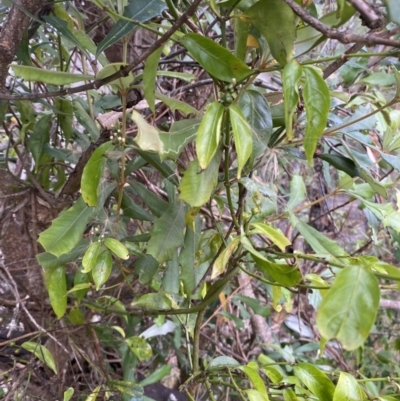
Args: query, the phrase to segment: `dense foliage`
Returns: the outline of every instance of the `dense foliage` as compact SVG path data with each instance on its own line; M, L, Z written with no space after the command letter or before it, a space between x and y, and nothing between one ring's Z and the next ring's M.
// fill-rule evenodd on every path
M177 396L195 400L316 400L327 401L395 400L400 398L397 322L400 245L399 151L400 101L400 6L396 0L377 1L211 0L109 0L41 2L37 0L17 0L3 4L0 40L0 112L4 127L0 137L2 236L1 291L16 302L3 303L3 323L9 334L23 322L25 332L16 343L5 336L2 344L17 351L6 354L9 368L1 367L4 399L144 400L143 387L161 381L181 389ZM9 360L24 361L18 375Z

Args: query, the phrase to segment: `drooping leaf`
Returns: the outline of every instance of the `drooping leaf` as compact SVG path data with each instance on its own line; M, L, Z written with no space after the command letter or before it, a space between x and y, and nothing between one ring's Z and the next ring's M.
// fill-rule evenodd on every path
M164 214L164 215L155 221L154 225L150 231L151 237L150 241L148 243L147 252L151 255L161 264L169 260L171 260L173 255L178 248L183 245L184 238L185 218L185 207L183 202L178 202L174 204L171 204Z
M250 235L255 234L262 234L266 236L276 245L284 252L285 248L292 244L289 240L280 230L266 224L262 223L251 223L250 226L254 228L249 232Z
M343 171L351 177L353 178L359 176L357 177L362 177L360 170L354 162L354 161L349 158L340 155L334 154L322 154L318 156L318 157L333 166L337 169Z
M93 142L98 140L100 133L100 132L96 125L89 115L85 110L82 105L78 100L74 100L73 102L73 106L75 114L76 117L79 123L84 127L86 131L90 136L90 138Z
M351 374L344 372L340 372L339 379L334 392L333 401L362 401L366 399L366 396L355 378Z
M294 368L295 376L299 378L310 391L320 400L328 401L332 401L335 389L334 385L324 373L314 365L307 363L298 363Z
M253 135L253 143L252 160L256 159L262 155L266 151L272 132L272 118L269 105L265 98L258 92L254 90L246 90L241 95L238 104L242 111L245 118L251 127Z
M272 55L282 66L289 62L293 56L294 50L294 43L296 36L296 16L290 7L285 3L279 0L260 0L248 9L244 14L266 39Z
M337 338L346 350L353 350L362 345L368 336L375 320L379 305L380 293L378 281L371 271L360 265L356 265L347 267L338 274L331 288L323 299L317 314L317 326L323 338L328 339Z
M267 401L268 397L266 387L264 381L261 377L257 370L250 366L248 366L252 363L249 363L249 364L245 366L241 366L239 369L244 372L256 390L264 396Z
M123 16L130 19L143 23L161 14L167 7L163 1L159 0L130 0L124 11ZM97 45L97 55L120 40L127 35L133 32L138 26L136 23L120 19L114 26L104 39Z
M251 128L243 114L241 110L237 105L234 104L229 106L229 112L230 120L232 127L233 135L237 157L238 170L237 171L237 178L239 179L241 176L241 172L252 153L253 143L252 132Z
M15 65L13 64L9 66L13 69L15 75L18 77L22 77L25 81L32 82L42 82L48 84L60 86L67 85L78 82L94 80L94 76L90 75L68 73L59 71L51 71L51 70L34 67L21 65Z
M105 238L104 243L105 246L113 253L118 257L121 259L126 260L129 258L129 252L125 245L120 242L119 240L112 238Z
M45 144L49 143L50 137L50 122L53 117L52 113L43 116L38 120L32 133L29 138L28 145L33 157L36 166L36 170L38 169L41 156L42 156Z
M221 135L221 127L224 108L222 104L218 102L214 102L209 105L204 115L199 127L196 139L196 151L200 167L204 169L208 166L217 151Z
M200 167L197 159L190 162L189 167L185 172L179 187L180 194L180 198L193 207L200 207L209 201L213 191L217 185L218 181L218 173L221 157L221 150L215 154L210 163L205 170L202 171Z
M138 127L138 132L135 140L138 146L144 151L148 151L155 152L161 154L163 153L163 143L160 138L158 129L149 124L135 109L132 114L132 119Z
M43 345L35 343L35 342L28 341L21 344L21 347L28 351L32 353L56 374L57 374L57 369L53 356L49 350L48 348L47 348Z
M217 79L228 82L232 82L232 78L239 82L250 76L252 72L244 62L235 56L228 50L210 39L196 33L190 33L183 36L181 42L186 48L194 59L211 75Z
M305 135L303 144L305 152L309 165L313 164L314 153L316 149L318 141L326 127L328 115L330 107L330 95L328 87L317 69L306 65L303 69L306 78L306 82L303 90L303 94L306 110L307 121Z
M112 270L112 254L108 249L104 249L98 256L95 264L92 270L92 275L96 290L99 290L103 284L107 282Z
M289 141L293 140L293 117L298 105L299 99L299 94L298 87L300 79L302 75L302 68L298 61L293 59L284 68L282 76L284 97L285 124L286 128L286 134Z
M112 142L106 142L100 146L94 151L89 160L85 166L82 174L81 183L81 189L82 197L86 204L89 206L95 207L97 205L99 194L99 186L107 159L105 153L110 150L113 146Z
M85 203L82 198L79 198L75 205L62 213L55 219L52 221L52 225L46 230L39 235L39 242L44 248L48 252L58 257L65 253L70 252L80 240L88 222L90 221L94 214L94 208L88 207Z
M60 319L65 313L67 305L67 291L65 270L65 266L59 266L54 268L50 275L48 283L48 291L51 305L58 319Z
M121 207L125 216L127 216L133 219L141 220L146 221L152 221L156 218L140 206L136 204L132 198L125 192L123 194Z
M143 89L145 98L149 105L150 110L155 114L155 91L156 83L157 69L162 52L163 48L161 47L155 51L146 59L145 66L143 73Z
M153 192L148 189L142 184L136 181L130 179L129 184L134 190L139 197L140 197L155 216L160 217L165 211L168 208L169 204L160 197Z

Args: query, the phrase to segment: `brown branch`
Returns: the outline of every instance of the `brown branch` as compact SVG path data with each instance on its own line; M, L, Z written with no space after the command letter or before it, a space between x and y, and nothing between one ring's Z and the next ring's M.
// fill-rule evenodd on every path
M400 48L400 41L393 40L384 38L374 34L368 33L364 35L354 34L348 31L341 32L336 29L331 28L321 22L317 19L313 17L300 6L292 0L282 0L291 7L295 14L296 14L305 22L329 38L337 40L342 43L346 44L351 43L361 43L368 46L371 46L379 44Z
M28 100L61 96L63 96L99 88L104 85L120 78L125 77L137 66L143 62L157 49L164 45L177 30L195 13L202 0L194 0L194 1L184 14L180 16L168 31L163 34L157 41L135 61L110 76L103 79L98 79L88 84L85 84L77 87L64 89L64 90L42 93L34 93L18 95L12 95L4 93L0 93L0 101L1 100ZM3 74L7 76L8 68ZM25 0L29 2L33 0Z
M375 29L383 27L384 23L383 17L373 8L363 0L348 0L351 5L359 12L364 25L371 29Z

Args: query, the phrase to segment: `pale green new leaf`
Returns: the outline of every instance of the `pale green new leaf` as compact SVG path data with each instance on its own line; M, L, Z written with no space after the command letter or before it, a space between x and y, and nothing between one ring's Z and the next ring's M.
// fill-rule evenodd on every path
M70 387L65 391L64 392L63 397L63 401L70 401L70 400L72 397L74 393L74 388Z
M247 395L249 399L249 401L269 401L269 398L267 393L264 394L257 390L253 389L247 389L245 390L244 390Z
M198 131L196 139L196 151L200 166L203 170L208 166L216 152L220 141L221 133L221 127L224 108L222 104L218 102L214 102L208 106L200 125Z
M237 162L238 166L237 175L238 180L241 176L241 172L252 153L253 141L251 128L244 116L242 110L236 105L234 104L229 106L229 113L237 156Z
M266 399L268 399L266 387L264 381L261 377L257 370L251 367L251 366L245 365L247 366L241 366L239 369L245 373L245 374L251 382L255 389L261 393L263 395L267 397Z
M82 198L88 206L96 207L99 195L99 186L103 173L106 162L106 152L110 150L113 147L112 142L106 142L96 149L91 156L89 160L85 166L82 174L81 183L81 188Z
M310 391L321 401L332 401L334 392L335 390L335 386L323 372L315 366L308 363L300 363L294 367L295 376L299 378Z
M362 401L366 399L366 396L355 378L351 374L344 372L340 372L339 378L334 394L333 401Z
M98 257L101 251L101 243L98 241L91 243L84 255L82 261L82 267L83 265L82 273L89 273L94 267L96 263Z
M328 340L334 338L338 339L346 350L354 350L361 346L367 338L375 320L379 306L380 295L379 284L373 273L364 267L359 265L347 267L338 274L332 286L323 299L317 314L317 325L322 337Z
M283 253L287 246L291 245L291 243L287 237L280 230L266 224L262 223L250 223L250 226L254 228L249 232L250 235L257 234L261 234L266 236L276 245L280 248Z
M121 259L126 260L129 258L129 252L127 248L118 240L113 238L106 238L104 241L104 245L112 252L118 257Z
M53 71L45 69L34 67L21 65L17 65L11 64L10 66L13 70L15 75L18 77L22 77L25 81L36 82L42 82L48 84L60 86L67 85L78 82L93 80L95 76L89 75L68 73L68 72Z
M283 66L290 61L293 56L294 50L294 43L296 36L296 16L290 7L285 3L280 0L262 0L257 2L247 10L244 14L266 39L268 43L272 56Z
M21 347L28 351L32 353L56 374L57 374L57 369L53 356L49 350L44 346L40 344L35 343L35 342L28 341L21 344Z
M319 71L313 67L307 66L302 68L305 74L306 82L303 91L303 96L305 104L307 121L305 135L303 145L309 166L313 164L313 159L317 144L325 129L327 122L330 105L330 95L329 90Z
M190 162L189 167L185 172L179 187L180 194L180 198L193 207L200 207L209 201L214 190L218 183L218 173L221 157L221 150L215 154L207 168L202 171L200 167L197 159Z
M158 129L151 125L135 110L133 110L132 119L138 127L138 132L135 140L140 149L144 151L148 151L155 152L160 154L163 153L163 143L160 138Z
M145 99L146 99L150 109L155 114L155 91L156 83L157 69L159 62L163 49L161 46L160 48L155 51L146 59L145 66L143 73L143 88Z
M58 257L63 254L70 252L80 240L88 222L91 220L94 215L94 208L88 207L80 197L74 206L60 214L57 218L52 221L52 225L46 230L39 235L39 242L44 248L48 252Z
M147 253L151 255L161 264L172 259L173 255L178 248L183 245L184 239L185 217L185 206L183 202L178 202L174 204L171 204L162 217L155 221L154 225L150 231L151 237L147 247Z
M48 281L48 291L51 305L58 319L60 319L65 313L67 305L67 291L65 270L65 266L58 266L51 272Z
M299 97L299 92L298 87L300 79L302 75L302 68L298 61L293 59L286 65L283 71L282 77L284 98L285 122L286 130L286 134L289 141L293 140L293 117L298 105Z

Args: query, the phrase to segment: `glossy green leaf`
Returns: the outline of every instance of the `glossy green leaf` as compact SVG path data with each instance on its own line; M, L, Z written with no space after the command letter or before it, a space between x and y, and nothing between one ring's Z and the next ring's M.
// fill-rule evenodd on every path
M291 180L290 183L290 195L289 200L287 204L287 209L291 211L302 202L305 200L306 194L306 189L305 184L303 179L304 178L299 175L294 175Z
M42 362L56 374L57 374L57 369L53 356L49 350L44 346L40 344L35 343L35 342L28 341L21 344L21 347L28 351L32 353Z
M262 395L267 396L267 392L265 384L263 380L257 370L252 367L248 365L244 366L241 366L239 369L243 372L244 372L256 390L260 392Z
M94 76L90 75L76 74L64 72L47 70L35 67L20 65L16 65L12 64L9 66L13 69L15 76L22 77L25 81L36 82L42 82L48 84L60 86L67 85L78 82L94 80Z
M150 231L151 237L150 241L148 242L147 253L151 255L161 264L169 260L171 260L173 255L178 248L183 245L184 238L185 218L185 207L183 202L178 202L169 206L164 215L155 221L154 225Z
M251 128L238 105L229 105L229 112L230 120L232 128L235 147L237 155L237 165L238 163L237 178L239 179L241 176L241 172L252 153L253 143L252 132Z
M155 94L155 98L159 100L160 100L172 110L170 111L174 111L178 110L182 112L182 113L186 115L190 114L194 114L198 117L200 115L199 111L194 108L194 107L183 101L170 97L160 94L162 93L156 92Z
M176 161L188 143L189 143L195 139L201 120L195 119L185 119L180 121L174 122L171 126L169 132L160 132L159 136L162 141L164 145L163 149L163 153L161 156L162 159L170 158L175 161Z
M362 401L366 399L366 396L355 378L351 374L344 372L340 372L338 383L337 383L333 398L333 401Z
M103 284L107 282L112 270L112 255L109 250L105 249L98 256L95 264L92 271L92 275L96 290L99 290Z
M88 223L92 218L94 214L94 209L87 206L83 200L79 198L75 205L62 213L55 219L52 221L52 225L46 230L39 235L39 242L46 251L58 257L71 251L80 240Z
M302 68L305 74L306 82L303 91L303 96L305 104L307 120L304 140L303 145L309 166L313 164L313 159L317 144L325 129L327 122L328 115L330 107L330 95L329 90L319 71L313 67L307 66Z
M189 167L185 172L179 187L180 194L180 198L193 207L200 207L209 201L214 190L218 183L218 173L221 157L221 150L214 155L214 156L206 169L202 170L197 159L190 162Z
M123 195L121 207L124 215L133 219L135 219L145 221L151 221L155 220L155 217L140 206L136 204L134 200L125 192L124 191Z
M264 372L271 382L275 384L279 383L283 380L283 376L280 372L279 370L272 366L265 366L263 369Z
M168 202L164 201L160 196L158 196L153 192L148 189L142 184L134 180L130 180L129 185L133 188L136 193L143 201L155 216L160 217L165 211L169 206Z
M232 240L230 244L228 244L215 261L213 265L211 276L211 280L217 277L222 274L225 270L227 265L233 254L239 245L240 237L237 237Z
M163 49L161 46L160 48L156 50L147 58L145 63L145 67L143 71L143 88L145 99L147 100L150 110L155 114L155 91L156 85L157 69L159 62Z
M286 389L284 390L283 391L284 401L299 401L299 399L296 395L292 389Z
M252 161L265 153L272 133L273 126L271 113L269 105L265 98L258 92L254 90L246 90L240 96L238 104L242 111L245 118L251 127L253 135L253 142Z
M67 305L67 291L65 270L65 266L57 266L51 273L48 283L48 291L51 305L58 319L60 319L65 313Z
M50 122L54 116L52 114L48 114L43 116L38 120L32 133L29 138L28 142L28 146L36 165L36 170L38 169L41 156L42 156L45 144L48 144L50 139Z
M192 57L211 75L217 79L228 82L230 82L234 79L239 82L250 76L252 72L244 62L232 54L231 52L214 41L201 35L194 33L188 33L181 40L182 45L186 47Z
M221 135L221 127L224 108L220 102L214 102L208 106L200 125L198 131L196 139L196 151L200 166L203 170L208 166L217 151Z
M144 151L149 151L159 153L163 153L163 143L160 138L158 129L149 124L135 109L132 114L132 119L138 127L138 132L135 140L138 146Z
M266 236L276 245L280 248L283 253L287 246L291 245L291 243L287 237L280 230L266 224L262 223L251 223L250 225L253 229L249 233L250 235L257 234L261 234Z
M126 260L129 258L129 252L127 248L118 240L113 238L105 238L104 243L105 246L113 253L118 257L121 259Z
M328 340L334 338L338 339L346 350L353 350L362 345L368 336L375 320L379 305L380 296L379 283L375 276L367 269L360 265L347 267L338 274L331 288L323 299L317 314L317 325L322 337Z
M296 16L290 7L285 3L280 0L260 0L248 9L244 14L266 39L272 55L282 66L289 62L293 56L294 50L294 43L296 36Z
M299 92L298 87L300 79L302 75L302 68L298 61L293 59L286 65L283 71L282 78L283 83L284 103L284 110L286 133L288 139L290 142L293 138L293 117L298 105L299 99Z
M269 398L267 393L264 394L257 390L253 389L247 389L243 391L247 394L249 401L269 401Z
M128 65L125 63L120 62L118 63L109 63L100 70L96 75L96 79L104 79L114 74L119 71ZM121 91L127 90L134 79L131 71L127 76L116 79L110 82L109 85L114 85Z
M308 363L300 363L294 367L295 376L299 378L304 384L319 400L328 401L332 401L335 388L333 384L323 372L315 366Z
M123 16L130 19L143 23L161 14L167 7L163 1L159 0L130 0L124 11ZM138 28L138 25L132 22L120 19L114 26L104 39L97 45L97 55Z
M82 197L86 204L89 206L95 207L97 205L99 194L99 186L107 159L106 158L106 152L110 150L113 146L112 142L106 142L100 146L94 151L89 160L86 164L83 171L81 181L81 189Z
M362 177L360 169L357 166L352 159L340 155L334 154L322 154L318 156L318 157L333 166L337 169L342 171L349 175L349 176L353 178L359 176L357 177Z
M164 293L150 293L142 296L136 300L131 303L132 306L141 307L145 309L160 310L167 310L177 308L176 304L170 296Z
M96 263L98 257L101 251L101 242L98 241L91 243L84 255L82 260L82 264L83 268L82 273L88 273L92 270Z
M84 127L86 131L90 136L90 138L93 142L98 140L100 133L99 129L97 128L96 124L85 110L82 105L78 100L74 100L73 102L73 106L75 114L76 117L79 123Z
M143 361L148 359L152 357L152 349L151 347L144 338L138 336L134 336L126 339L125 342L128 346L131 351L138 357L139 361Z

